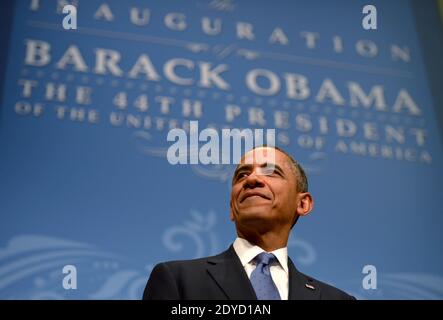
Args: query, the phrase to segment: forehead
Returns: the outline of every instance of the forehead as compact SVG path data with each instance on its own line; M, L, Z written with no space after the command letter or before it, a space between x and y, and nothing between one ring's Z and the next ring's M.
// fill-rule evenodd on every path
M267 147L257 148L250 151L245 154L242 158L239 165L240 167L242 164L257 165L261 165L265 163L272 165L273 164L279 165L281 167L287 169L289 168L289 158L282 152L276 149Z

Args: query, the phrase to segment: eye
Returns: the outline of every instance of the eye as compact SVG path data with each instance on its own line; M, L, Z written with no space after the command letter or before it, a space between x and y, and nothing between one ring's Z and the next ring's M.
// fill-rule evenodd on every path
M239 173L239 178L246 177L249 175L248 172L243 172Z
M274 168L270 167L271 168L264 168L261 170L261 174L264 175L270 176L271 175L281 175L279 171Z
M263 175L270 175L275 173L275 170L271 168L263 168L261 171Z
M245 171L241 171L243 172L239 172L236 177L236 180L239 180L248 176L249 173Z

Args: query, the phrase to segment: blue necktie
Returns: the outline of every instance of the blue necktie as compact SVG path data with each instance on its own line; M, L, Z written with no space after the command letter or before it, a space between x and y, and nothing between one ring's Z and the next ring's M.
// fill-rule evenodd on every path
M254 258L257 264L255 269L252 273L250 279L252 285L255 291L258 300L281 300L278 290L275 284L272 279L270 272L270 264L277 259L273 254L264 252L262 252Z

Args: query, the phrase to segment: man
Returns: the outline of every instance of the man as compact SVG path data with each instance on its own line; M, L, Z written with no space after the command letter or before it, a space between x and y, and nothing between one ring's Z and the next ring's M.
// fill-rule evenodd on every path
M245 154L236 169L232 181L232 188L230 204L230 218L235 224L238 237L228 250L216 256L192 260L161 263L154 267L143 295L143 299L225 299L246 300L329 299L355 299L342 291L312 278L298 271L287 254L287 244L290 232L299 217L308 215L313 207L313 199L308 190L307 178L301 166L288 154L280 148L263 146L252 150Z

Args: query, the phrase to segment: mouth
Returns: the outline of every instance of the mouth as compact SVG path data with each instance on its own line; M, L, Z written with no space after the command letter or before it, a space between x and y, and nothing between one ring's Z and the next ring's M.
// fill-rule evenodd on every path
M259 192L253 191L255 192L247 192L241 197L240 202L241 203L247 199L247 198L251 198L258 197L268 200L271 200L270 197L267 196Z

